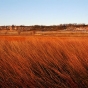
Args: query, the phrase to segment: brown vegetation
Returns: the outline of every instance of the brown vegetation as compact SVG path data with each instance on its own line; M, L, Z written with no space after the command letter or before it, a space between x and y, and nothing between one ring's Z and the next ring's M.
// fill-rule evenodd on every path
M0 26L0 30L10 30L10 31L14 30L19 32L20 30L20 32L29 31L53 31L66 30L70 30L71 31L78 30L76 31L80 30L78 31L83 30L87 30L88 32L88 24L62 24L58 25L52 25L48 26L44 25L40 25L26 26L22 25L16 26L17 25L12 25L8 26L10 25L6 26Z
M87 42L88 38L86 37L64 37L46 36L5 36L1 36L0 39L0 88L88 88L88 40Z
M39 35L44 34L45 35L50 34L54 33L52 34L58 35L56 34L66 33L67 36L67 33L75 33L78 35L80 34L77 34L78 33L83 33L88 34L88 25L84 24L61 24L59 25L49 25L51 26L40 25L26 26L22 25L18 26L14 25L6 26L0 26L0 35Z

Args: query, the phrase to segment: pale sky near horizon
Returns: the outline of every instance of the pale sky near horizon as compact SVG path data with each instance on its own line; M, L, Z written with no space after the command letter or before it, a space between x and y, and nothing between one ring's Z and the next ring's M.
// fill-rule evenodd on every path
M57 25L61 24L76 23L83 23L88 24L88 0L0 0L0 25Z

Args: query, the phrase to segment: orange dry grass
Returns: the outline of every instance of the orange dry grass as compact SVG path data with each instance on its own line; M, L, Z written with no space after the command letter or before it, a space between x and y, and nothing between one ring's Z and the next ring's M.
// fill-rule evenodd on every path
M86 37L58 37L50 36L52 37L46 36L29 36L31 37L25 36L9 36L6 37L4 36L0 37L0 88L88 88L88 46L88 38Z

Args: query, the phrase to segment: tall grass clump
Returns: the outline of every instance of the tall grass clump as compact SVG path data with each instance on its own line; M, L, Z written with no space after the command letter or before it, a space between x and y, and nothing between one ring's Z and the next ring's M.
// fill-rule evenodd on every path
M88 42L88 38L84 37L85 38L79 37L66 37L42 36L31 36L27 37L23 36L17 36L19 37L13 36L9 37L8 35L7 37L3 36L5 37L0 37L0 88L88 88Z

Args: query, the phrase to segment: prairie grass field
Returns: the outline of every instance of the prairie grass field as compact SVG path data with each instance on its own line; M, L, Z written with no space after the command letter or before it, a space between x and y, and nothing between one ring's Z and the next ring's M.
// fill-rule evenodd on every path
M0 36L0 88L88 88L88 37L83 36L75 37L76 36L70 37L63 37L65 36L60 37L51 35L47 36L39 35L41 36L34 36L30 35L32 36Z

